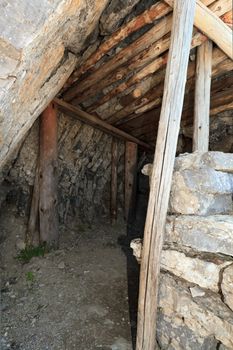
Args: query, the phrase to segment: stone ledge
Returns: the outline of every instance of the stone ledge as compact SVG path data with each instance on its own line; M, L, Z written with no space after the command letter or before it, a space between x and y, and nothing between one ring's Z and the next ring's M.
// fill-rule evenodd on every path
M233 216L229 215L216 215L207 217L182 215L177 217L173 216L168 216L166 228L165 243L178 247L182 250L185 248L189 248L197 252L205 252L233 256Z

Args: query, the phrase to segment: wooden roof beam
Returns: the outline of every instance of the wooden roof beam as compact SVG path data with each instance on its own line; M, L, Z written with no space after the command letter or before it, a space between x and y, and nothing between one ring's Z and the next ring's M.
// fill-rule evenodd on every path
M133 142L137 144L143 148L150 151L153 150L153 146L149 145L142 141L119 129L100 119L96 116L95 115L91 115L88 113L60 99L56 98L55 97L54 101L58 106L60 110L66 114L71 116L81 121L82 122L92 126L104 132L123 140Z
M93 73L84 80L80 81L78 84L74 84L64 95L64 99L67 101L71 101L77 96L82 95L83 92L86 91L94 85L98 85L101 80L120 66L124 64L131 58L138 54L160 39L165 35L170 32L171 28L172 19L172 15L168 15L160 20L157 24L144 34L135 41L123 49L119 52L113 57L105 63L98 68L93 67ZM231 9L231 0L224 0L224 4L216 8L216 7L212 10L216 11L216 15L222 15ZM204 3L209 5L215 2L212 0L205 0ZM217 3L220 3L221 0L218 0Z
M67 87L70 86L82 76L85 72L90 71L93 66L107 53L113 48L130 35L144 27L146 25L152 23L166 15L172 11L171 6L167 5L164 1L160 1L153 5L147 10L140 14L124 25L122 26L115 32L105 41L101 44L95 52L88 58L86 62L75 71L67 81ZM207 7L216 0L201 0Z
M96 93L101 91L108 86L119 80L126 78L130 71L138 71L130 78L113 89L88 108L91 113L99 106L105 103L118 94L122 93L122 92L143 79L147 76L159 70L161 67L166 65L167 59L167 54L157 57L168 49L170 44L170 33L154 43L145 50L135 56L127 62L127 66L123 66L118 68L106 77L75 97L74 102L78 104L86 100L90 97L96 95ZM192 48L196 47L204 43L208 38L203 34L194 30L191 47ZM214 4L209 7L214 10L215 10L218 15L221 15L229 9L229 0L221 8L221 10ZM223 17L226 21L228 18Z
M132 43L121 50L111 58L105 63L98 68L93 71L91 75L73 85L64 95L64 99L67 101L72 101L76 96L89 88L94 84L98 82L105 77L114 70L120 66L124 64L131 58L136 55L140 52L144 50L153 43L159 40L171 30L172 19L172 15L168 15L163 18L154 26Z
M230 28L220 19L218 17L213 11L209 9L199 0L196 0L196 8L195 12L194 25L206 35L210 39L218 45L229 58L233 59L233 51L232 32ZM174 0L163 0L168 4L173 7L174 5ZM225 0L221 2L223 6ZM226 4L228 1L226 0ZM232 7L232 2L231 5Z
M161 97L163 93L163 79L162 76L154 87L145 93L143 96L136 99L132 103L127 106L123 107L119 110L107 118L108 122L112 124L116 123L122 119L133 113L139 114L159 105L161 101ZM229 70L233 69L233 62L229 59L224 60L225 56L222 51L217 48L216 47L213 51L212 67L213 69L212 75L215 76L223 73ZM195 73L195 64L194 62L189 65L188 70L188 77L189 79L193 77ZM188 80L186 85L186 89L193 82ZM227 61L227 64L224 62Z
M232 30L233 28L233 11L231 10L229 11L221 17L224 23L226 23Z
M151 6L151 8L145 11L141 14L134 18L129 22L122 26L115 32L105 41L101 44L95 52L88 58L86 62L73 73L67 82L69 86L79 79L82 74L89 70L107 53L113 48L130 35L135 32L139 30L146 25L152 23L172 11L171 7L162 1L159 2Z

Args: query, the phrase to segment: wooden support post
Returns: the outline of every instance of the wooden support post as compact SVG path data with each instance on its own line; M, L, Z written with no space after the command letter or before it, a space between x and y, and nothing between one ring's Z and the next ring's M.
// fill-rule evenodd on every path
M212 42L209 40L199 46L197 50L196 73L195 94L194 117L194 123L193 146L193 151L207 152L209 145L209 126L210 104L211 81L212 63Z
M117 217L117 180L118 160L118 140L114 138L112 140L112 155L111 174L111 221L113 225L116 221Z
M29 218L28 225L27 235L26 238L26 246L37 246L39 243L39 221L38 223L39 215L39 168L39 164L37 164L35 175L33 191Z
M50 103L41 116L40 125L40 163L39 184L40 188L39 209L40 233L40 243L48 245L50 247L58 247L58 225L57 202L57 112L54 103Z
M135 198L136 180L137 158L137 153L138 149L136 144L132 142L126 142L125 147L125 219L128 220L130 209L133 209L133 207L135 203Z
M196 0L175 0L173 18L171 41L165 80L163 100L158 131L151 181L150 193L144 235L140 280L138 314L137 341L136 350L154 350L156 341L156 318L158 302L158 290L159 284L160 262L168 205L177 143L180 125L188 63L195 9Z

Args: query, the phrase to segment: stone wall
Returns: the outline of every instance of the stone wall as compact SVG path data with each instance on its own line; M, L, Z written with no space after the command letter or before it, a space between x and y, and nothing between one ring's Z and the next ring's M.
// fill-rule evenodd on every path
M81 123L76 120L61 114L59 117L58 138L58 156L59 208L59 216L61 222L69 223L69 217L73 217L77 215L84 221L92 222L102 216L109 218L110 188L111 164L111 147L112 137L100 131ZM4 183L9 185L7 199L9 201L16 202L20 215L28 215L38 153L38 147L39 123L36 121L24 141L11 167L6 169L4 176L5 180ZM119 141L119 163L118 170L119 174L118 193L119 208L122 208L123 198L123 181L124 159L124 143Z
M233 215L232 209L233 177L233 155L219 152L210 152L202 154L197 153L181 155L176 159L170 201L170 214L167 221L165 242L162 255L161 268L161 282L159 296L158 326L157 339L162 350L212 350L217 349L228 350L233 349ZM143 171L148 173L148 167Z

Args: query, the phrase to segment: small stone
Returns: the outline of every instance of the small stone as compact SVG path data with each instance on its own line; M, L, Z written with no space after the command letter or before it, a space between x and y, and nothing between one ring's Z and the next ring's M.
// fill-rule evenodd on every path
M22 251L20 250L24 250L26 245L25 244L23 240L18 240L16 243L16 249Z
M36 321L36 318L33 318L31 324L34 325L35 325Z
M65 267L65 263L63 261L59 263L58 266L59 269L64 269Z
M196 287L190 287L190 291L193 298L197 297L201 297L205 295L205 292L201 289L199 287L195 286Z

